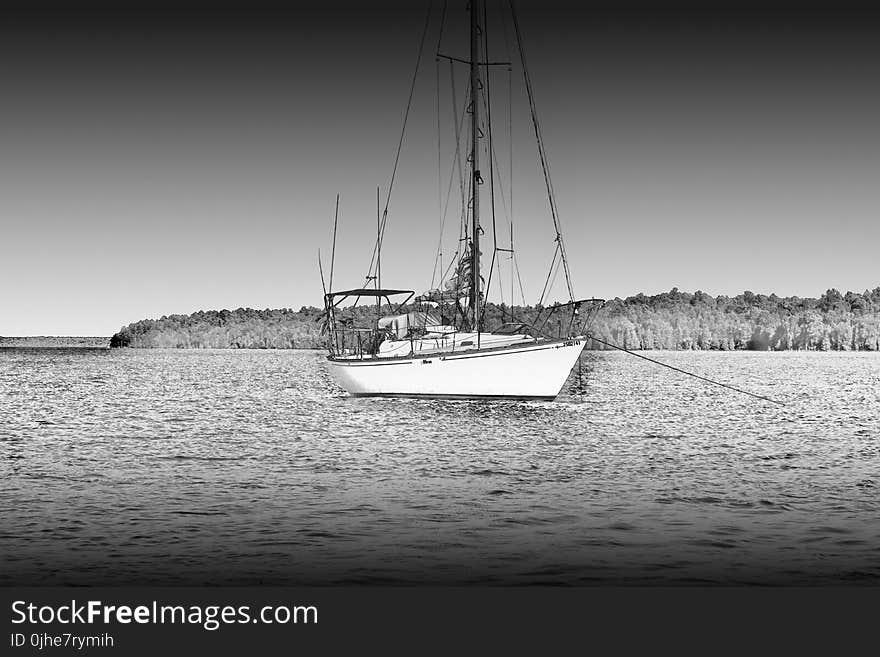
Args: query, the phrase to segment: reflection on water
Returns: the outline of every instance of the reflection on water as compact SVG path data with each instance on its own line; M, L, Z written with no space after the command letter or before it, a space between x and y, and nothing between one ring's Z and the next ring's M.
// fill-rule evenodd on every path
M119 351L0 350L0 509L0 584L168 584L479 583L499 584L878 583L880 573L880 353L658 353L665 362L787 401L783 408L707 385L619 353L586 353L557 402L378 399L350 398L331 383L320 353L280 351Z

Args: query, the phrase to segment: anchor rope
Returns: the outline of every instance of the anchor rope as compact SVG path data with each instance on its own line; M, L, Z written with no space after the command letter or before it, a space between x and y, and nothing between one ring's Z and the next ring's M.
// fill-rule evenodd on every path
M705 377L648 357L597 337L587 332L586 337L599 343L650 362L667 368L685 375L744 394L785 407L785 403L775 399L748 391L738 387Z

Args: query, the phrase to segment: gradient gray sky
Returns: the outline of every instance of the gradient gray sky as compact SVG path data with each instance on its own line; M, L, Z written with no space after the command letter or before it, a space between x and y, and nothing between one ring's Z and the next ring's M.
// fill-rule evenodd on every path
M0 39L0 335L109 335L133 320L204 309L321 305L316 252L328 254L334 197L342 196L335 286L358 286L366 270L375 228L375 187L387 187L427 2L375 3L317 11L293 8L279 12L181 11L15 13L3 16ZM520 2L522 26L577 294L608 297L681 289L733 295L745 291L814 297L830 287L860 291L880 285L880 128L880 24L875 15L830 12L739 11L726 13L617 11ZM382 282L421 290L429 285L438 231L437 167L433 43L430 39L390 211ZM551 228L521 95L515 113L515 201L518 249L528 301L536 301L553 247ZM450 3L450 19L463 16L463 7Z

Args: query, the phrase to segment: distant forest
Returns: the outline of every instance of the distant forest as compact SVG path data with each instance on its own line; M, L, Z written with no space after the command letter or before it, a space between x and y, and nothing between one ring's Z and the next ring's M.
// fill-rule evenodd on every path
M0 349L7 348L76 348L85 349L100 348L105 349L109 347L109 337L79 336L32 336L18 337L0 336Z
M588 327L588 331L598 338L629 349L714 350L857 350L880 351L880 287L860 294L831 289L818 298L782 297L745 292L734 297L712 296L703 292L687 293L676 289L653 296L640 295L608 301ZM111 338L111 347L160 348L324 348L326 337L321 335L322 309L304 307L297 311L289 309L199 311L190 315L172 315L138 321L123 328ZM511 318L531 324L541 308L533 306L509 308L503 304L487 304L485 318L488 331ZM375 305L359 309L363 322L375 317ZM593 342L592 348L603 349L603 345Z

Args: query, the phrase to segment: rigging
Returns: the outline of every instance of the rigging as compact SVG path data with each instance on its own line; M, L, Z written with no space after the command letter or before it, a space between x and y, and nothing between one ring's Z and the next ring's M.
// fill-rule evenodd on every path
M429 2L419 46L402 127L397 147L394 164L388 190L384 209L376 243L373 250L365 284L370 280L373 273L377 254L380 250L386 224L390 200L398 168L405 133L413 98L424 46L428 32L433 3Z
M552 217L556 234L557 247L561 255L566 278L566 282L570 298L573 302L575 297L571 280L567 256L565 251L554 191L550 175L549 166L537 113L531 82L528 71L524 49L517 16L513 0L509 0L509 4L521 62L523 76L529 103L531 116L538 147Z

